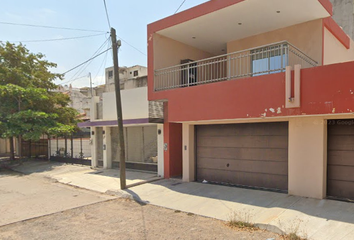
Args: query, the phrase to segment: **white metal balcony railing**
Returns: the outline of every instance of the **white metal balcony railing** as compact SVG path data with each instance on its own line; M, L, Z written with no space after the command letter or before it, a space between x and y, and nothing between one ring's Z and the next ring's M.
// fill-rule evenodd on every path
M154 90L157 91L176 88L185 87L233 79L283 72L286 66L292 66L299 64L304 68L308 68L318 66L317 62L308 56L296 47L286 41L276 43L231 53L196 61L191 60L187 63L161 69L155 70L154 83Z

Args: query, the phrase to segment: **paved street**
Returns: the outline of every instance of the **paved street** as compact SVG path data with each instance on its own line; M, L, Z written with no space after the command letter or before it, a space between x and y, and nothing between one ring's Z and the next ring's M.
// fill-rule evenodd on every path
M272 231L290 233L297 230L298 235L315 240L345 240L354 239L354 204L350 203L325 199L321 200L298 197L280 193L207 184L192 182L188 183L173 179L156 181L133 187L125 191L119 190L119 173L116 169L96 170L83 166L40 161L28 161L13 169L17 171L36 176L53 179L61 183L69 184L81 188L88 189L103 193L112 193L118 196L130 196L156 206L172 209L221 220L228 220L230 213L237 212L242 220L245 216L262 228ZM131 171L127 171L127 184L155 178L153 174Z
M24 175L9 171L0 170L0 239L14 240L19 239L253 239L257 240L276 239L281 239L281 237L273 233L262 231L243 231L232 229L226 226L224 222L187 213L149 205L139 204L131 200L114 198L114 197L65 185L38 175Z
M47 178L28 175L23 175L9 171L0 170L0 226L20 221L75 208L108 200L114 198L110 196L76 188L74 188L61 184Z

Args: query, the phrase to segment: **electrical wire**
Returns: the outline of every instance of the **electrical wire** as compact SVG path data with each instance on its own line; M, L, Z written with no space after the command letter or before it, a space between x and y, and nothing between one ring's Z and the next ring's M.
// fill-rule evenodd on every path
M106 36L106 39L100 46L91 56L91 58L101 51L102 49L103 51L104 47L107 43L110 38ZM90 62L88 64L84 65L79 69L77 71L72 77L73 80L76 77L80 76L83 72L88 66Z
M95 80L98 76L100 71L101 71L103 65L105 70L107 58L108 54L108 52L106 52L105 56L99 68L99 69L96 74L94 78L93 79L93 85Z
M88 76L89 75L84 75L86 76L83 76L76 78L72 80L66 81L59 84L61 85L71 83L72 83L77 80L84 78L87 78Z
M143 52L134 46L132 45L128 42L122 38L118 36L117 37L131 47L137 51L145 56L147 56L147 54Z
M20 23L4 22L0 21L0 24L9 25L23 26L32 27L42 28L59 29L65 30L78 31L95 32L105 33L106 31L95 30L85 29L76 28L60 27L52 26L42 25L26 24Z
M71 40L85 38L93 37L98 36L104 35L106 33L100 33L98 34L88 35L75 37L63 38L52 39L36 40L31 40L15 41L8 41L11 42L20 42L25 43L25 42L29 43L33 42L31 43L40 42L49 42L56 41Z
M184 0L175 12L174 14L176 14L180 9L186 1L187 0Z
M64 75L72 71L81 66L94 59L103 54L111 49L111 47L106 50L98 54L82 63L63 73L62 75Z
M74 75L72 78L72 79L83 74L83 73L91 63L92 63L93 59L92 60L83 65ZM106 48L108 47L106 47L109 43L109 38L107 38L105 42L99 47L91 57L95 56L97 53Z
M110 30L111 28L111 26L109 17L107 9L106 2L107 1L103 0L104 5L107 19L108 24L109 28Z

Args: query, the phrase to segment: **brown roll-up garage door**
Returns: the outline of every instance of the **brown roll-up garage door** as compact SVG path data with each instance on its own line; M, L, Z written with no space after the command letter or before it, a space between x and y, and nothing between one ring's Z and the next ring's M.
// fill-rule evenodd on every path
M238 124L216 125L207 125L197 126L197 180L243 186L278 190L287 191L288 187L288 122L277 122L275 123L260 123Z
M328 120L328 155L327 160L328 164L327 187L327 196L332 197L343 199L349 199L354 200L354 119L352 120Z

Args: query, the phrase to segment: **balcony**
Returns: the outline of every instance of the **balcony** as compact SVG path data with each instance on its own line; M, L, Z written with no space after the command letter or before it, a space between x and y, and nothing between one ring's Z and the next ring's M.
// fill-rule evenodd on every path
M195 61L190 59L181 60L182 64L174 66L156 70L154 74L154 91L159 91L184 87L188 87L215 82L224 81L241 78L251 77L275 73L285 72L286 66L293 66L299 64L304 68L317 67L318 63L299 49L287 41L280 42L240 51L200 60Z

